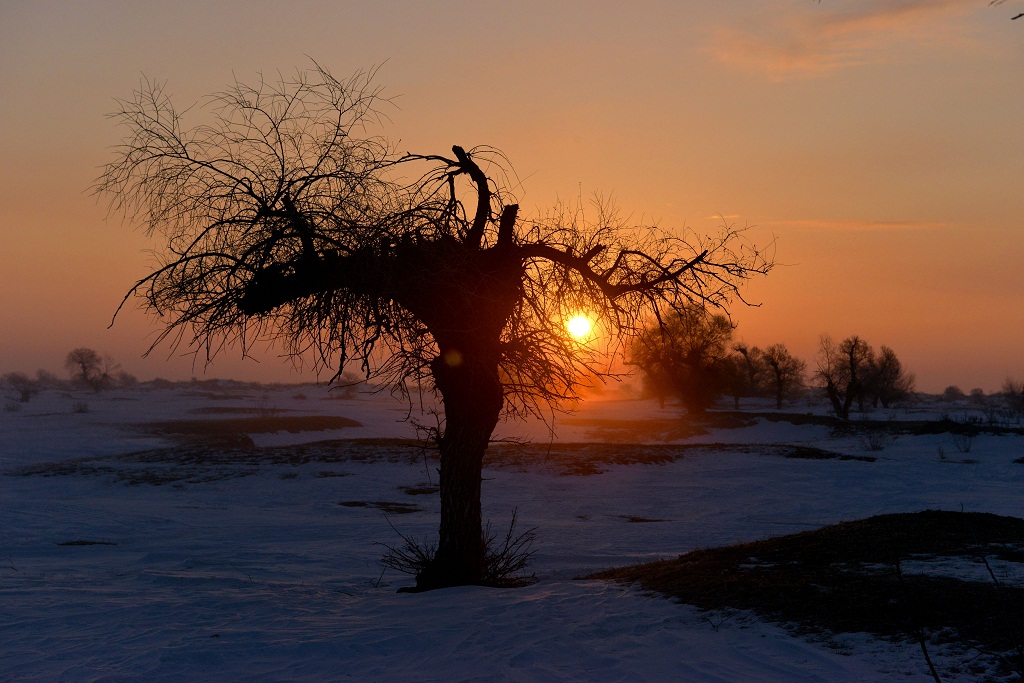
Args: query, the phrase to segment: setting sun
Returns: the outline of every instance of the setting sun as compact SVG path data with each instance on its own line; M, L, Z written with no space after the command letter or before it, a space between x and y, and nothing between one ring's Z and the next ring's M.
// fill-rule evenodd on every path
M582 315L577 315L569 320L566 325L569 332L573 337L579 339L584 337L590 332L592 325L590 320L586 317Z

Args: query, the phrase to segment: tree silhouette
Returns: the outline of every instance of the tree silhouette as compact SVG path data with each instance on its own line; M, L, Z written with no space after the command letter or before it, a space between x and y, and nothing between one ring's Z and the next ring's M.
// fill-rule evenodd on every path
M100 354L91 348L80 347L74 349L68 353L65 359L65 366L71 374L73 380L98 392L114 383L112 373L116 371L118 366L110 356Z
M873 350L865 340L855 335L847 338L838 344L829 336L823 335L820 340L817 358L817 370L815 374L832 405L836 417L847 421L854 400L863 401L867 387L866 383L874 356Z
M711 313L698 303L691 302L674 310L657 324L652 325L637 336L631 350L631 361L641 369L645 383L655 387L663 387L678 397L689 413L702 415L728 386L728 362L733 325L725 315Z
M879 354L872 358L865 381L865 388L875 408L880 402L883 408L887 408L910 397L914 391L915 381L914 375L907 372L893 350L889 347L882 345Z
M762 357L770 378L768 383L776 400L776 407L782 409L783 399L793 397L804 385L804 374L806 370L806 363L802 360L792 356L784 344L775 344L766 348Z
M483 456L499 417L535 414L575 394L580 378L602 372L598 351L567 336L563 322L578 311L588 312L614 349L651 314L658 316L694 301L722 306L737 294L737 283L771 268L771 262L730 226L711 238L629 226L603 203L592 213L566 205L531 219L522 218L510 189L505 158L494 149L452 147L452 156L400 154L377 132L387 100L372 82L373 72L360 72L343 82L318 66L277 82L235 83L191 111L209 119L189 128L160 85L148 81L112 115L128 132L95 188L110 197L112 211L123 212L162 238L158 267L129 290L167 323L159 339L212 357L229 345L248 347L259 338L279 344L290 357L340 372L349 362L407 396L413 390L437 392L445 415L436 435L440 456L441 519L437 551L417 575L418 588L483 583L487 548L481 525L480 488Z

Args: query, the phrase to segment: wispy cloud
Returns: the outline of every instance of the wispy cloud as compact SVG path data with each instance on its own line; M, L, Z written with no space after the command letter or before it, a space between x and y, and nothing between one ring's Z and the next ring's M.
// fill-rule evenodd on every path
M883 61L891 55L890 48L896 45L916 42L929 44L946 43L953 39L953 20L979 8L976 0L863 0L851 7L827 0L818 6L782 9L778 4L761 18L754 18L747 28L716 28L704 48L719 61L745 71L763 74L774 80L818 76L840 69Z
M787 220L772 220L767 223L768 227L780 232L794 230L824 232L911 232L940 230L951 227L951 223L920 221L872 221L850 220L820 219L805 219Z

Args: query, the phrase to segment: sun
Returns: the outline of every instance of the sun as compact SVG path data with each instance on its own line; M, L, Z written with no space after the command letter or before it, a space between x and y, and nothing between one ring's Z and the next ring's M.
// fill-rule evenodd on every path
M578 315L570 319L566 324L568 332L576 339L581 339L586 336L591 331L592 325L591 321L586 316Z

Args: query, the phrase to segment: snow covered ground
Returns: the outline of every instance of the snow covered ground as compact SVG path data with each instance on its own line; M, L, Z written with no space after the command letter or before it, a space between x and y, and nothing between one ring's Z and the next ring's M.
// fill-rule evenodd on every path
M503 425L501 435L529 439L563 455L573 449L559 444L605 441L806 445L876 461L788 459L749 447L690 449L680 459L660 464L607 464L594 476L568 476L538 447L535 462L501 460L485 469L484 514L501 530L516 507L521 525L538 527L533 565L539 582L522 589L459 588L422 594L396 594L411 578L381 569L382 544L400 541L394 529L420 539L435 531L438 510L435 466L408 446L309 444L298 458L288 449L328 439L413 437L404 406L383 394L337 399L322 387L197 384L103 392L46 392L0 416L0 680L7 681L931 681L917 644L895 644L862 635L840 636L827 643L805 641L744 614L708 616L628 587L574 578L607 567L672 557L692 549L758 539L882 513L940 509L1024 515L1024 436L980 434L963 454L949 434L901 437L872 453L859 436L833 437L826 427L759 420L750 426L686 435L674 429L679 411L641 400L590 400L556 423L554 435L541 423ZM240 459L212 463L175 454L174 440L145 426L157 421L291 417L337 415L361 424L315 432L250 433L259 449Z

